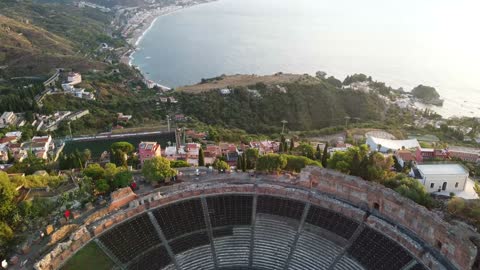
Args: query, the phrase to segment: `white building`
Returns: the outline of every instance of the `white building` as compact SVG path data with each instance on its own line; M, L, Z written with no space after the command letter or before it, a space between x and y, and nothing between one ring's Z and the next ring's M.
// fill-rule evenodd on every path
M2 127L10 125L13 125L17 120L17 116L12 112L4 112L0 117L0 126Z
M225 89L221 89L220 92L222 95L227 95L231 94L231 90L227 88L223 88Z
M370 148L372 151L375 150L379 150L380 152L385 153L389 151L390 150L393 152L397 150L405 148L406 149L410 149L420 147L420 145L417 139L401 140L396 140L384 139L371 136L368 136L366 142L366 143Z
M427 164L425 165L418 165L412 169L412 172L417 179L422 183L428 192L457 192L464 191L468 180L469 173L464 167L459 164Z
M20 139L22 135L22 132L20 131L14 131L10 132L7 132L5 135L5 137L17 137L15 138Z

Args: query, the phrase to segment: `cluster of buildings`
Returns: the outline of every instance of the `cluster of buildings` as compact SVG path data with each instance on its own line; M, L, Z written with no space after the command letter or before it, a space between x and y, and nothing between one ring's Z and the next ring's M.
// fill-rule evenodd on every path
M8 133L2 138L0 138L0 162L7 163L12 157L15 162L21 162L28 157L28 155L30 152L38 158L46 160L48 159L50 153L55 149L55 145L50 135L44 136L37 136L33 137L31 141L27 142L21 142L21 137L22 133L18 131Z
M44 131L48 132L57 130L59 125L63 121L73 121L79 119L84 116L89 114L89 110L82 110L77 112L67 111L58 111L52 114L48 115L37 114L33 114L33 119L30 124L38 131ZM11 127L21 127L25 126L28 122L24 118L24 113L4 112L0 118L0 128Z
M48 132L57 130L60 123L64 121L74 121L80 118L89 114L89 110L82 110L77 112L67 111L58 111L50 115L46 115L36 114L33 123L32 121L32 126L36 127L37 131L43 130Z
M63 89L65 93L70 94L78 98L86 99L91 100L95 100L95 96L93 92L88 92L83 88L76 88L75 86L81 83L82 81L81 73L69 72L67 76L67 82L62 84L62 89Z
M0 128L4 128L10 126L14 126L21 127L25 125L26 123L27 122L23 119L23 115L19 113L9 112L3 112L0 117Z
M473 182L468 178L469 174L468 170L460 164L432 163L428 163L428 161L441 161L450 160L453 158L457 158L463 161L475 163L480 162L480 149L452 146L445 149L425 148L421 147L417 139L401 140L383 139L370 136L367 139L367 145L372 149L387 154L392 154L397 160L399 164L403 167L407 164L413 165L409 175L419 180L428 192L436 192L448 196L450 192L459 193L467 193L474 194L473 189Z
M205 132L197 132L193 130L177 130L176 135L176 143L173 145L166 146L163 150L158 142L141 142L138 146L138 155L141 165L143 165L145 160L155 157L162 156L171 161L181 160L185 161L191 166L198 166L198 162L200 151L202 145L195 142L186 142L186 137L196 140L204 140L207 135ZM243 152L250 148L257 149L260 155L279 152L280 144L279 142L264 140L266 141L253 141L248 144L235 145L231 143L207 144L204 149L202 149L204 156L204 161L207 166L213 164L218 157L224 157L225 161L231 166L236 166L238 158Z

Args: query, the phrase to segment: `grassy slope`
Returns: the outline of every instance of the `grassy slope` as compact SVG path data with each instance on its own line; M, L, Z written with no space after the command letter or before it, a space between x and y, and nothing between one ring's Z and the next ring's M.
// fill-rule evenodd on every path
M83 269L88 270L92 269L101 270L106 269L104 270L111 269L115 265L107 256L94 242L91 242L88 244L67 261L67 263L60 269L65 270L81 270Z
M113 18L111 14L103 13L97 10L88 8L77 8L70 4L44 4L10 1L0 2L0 41L0 67L5 65L9 67L0 71L0 77L8 78L15 76L33 76L48 73L55 67L62 67L71 68L81 71L85 71L93 69L103 69L106 65L95 59L95 50L101 42L106 42L115 46L122 46L124 42L107 34L112 32L110 28L110 23Z

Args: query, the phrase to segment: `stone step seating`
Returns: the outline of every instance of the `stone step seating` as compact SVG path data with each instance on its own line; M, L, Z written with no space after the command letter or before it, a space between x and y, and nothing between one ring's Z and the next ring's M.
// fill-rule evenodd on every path
M231 229L232 233L233 234L220 237L215 237L214 242L217 257L218 261L219 267L243 267L248 266L249 260L250 249L251 235L251 227L242 227L238 226Z
M157 233L147 214L142 214L141 216L135 217L128 221L120 224L114 227L103 234L99 238L102 243L123 263L127 263L142 253L155 246L160 244L161 242Z
M204 219L203 210L199 199L191 199L193 200L184 201L158 208L152 211L167 240L169 240L186 234L194 231L198 231L207 228Z
M256 267L270 269L283 269L290 252L296 233L298 225L298 222L290 219L289 222L284 218L279 218L273 215L257 214L256 218L255 229L254 246L253 267Z
M359 225L359 222L345 216L341 214L328 209L312 205L309 210L308 214L305 221L306 223L314 225L329 231L347 240L352 236Z
M251 225L252 209L253 205L252 204L253 199L251 195L230 195L226 196L209 197L206 199L207 203L209 215L212 227L220 227L232 225Z
M393 240L371 228L365 227L356 240L352 244L347 251L349 255L357 260L360 264L369 269L377 269L400 270L409 263L410 263L413 258L403 247Z
M303 231L299 237L293 256L289 265L289 269L295 270L312 269L328 269L330 265L340 253L343 249L337 244L328 240L323 236L307 231Z
M162 246L154 248L142 255L138 257L128 266L127 270L152 270L165 269L164 267L171 265L171 259L166 249Z
M196 269L201 270L203 269L206 270L214 269L214 266L210 244L208 245L202 246L194 248L176 255L176 259L181 269L188 270Z
M360 265L360 264L353 259L348 256L344 255L337 263L334 268L334 270L360 270L365 268Z

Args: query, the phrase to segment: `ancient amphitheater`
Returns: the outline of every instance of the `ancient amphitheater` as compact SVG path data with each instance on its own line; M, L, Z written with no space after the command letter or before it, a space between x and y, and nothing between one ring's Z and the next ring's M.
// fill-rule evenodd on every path
M84 227L36 264L37 269L58 269L76 252L89 242L94 241L115 263L117 269L329 269L333 270L354 269L412 269L471 269L477 255L477 247L470 241L471 233L467 230L447 224L436 215L391 191L375 184L327 170L316 168L306 168L299 176L291 179L278 177L264 176L237 178L233 176L194 184L186 183L173 186L166 192L156 193L131 201L128 208L120 209L93 224Z

